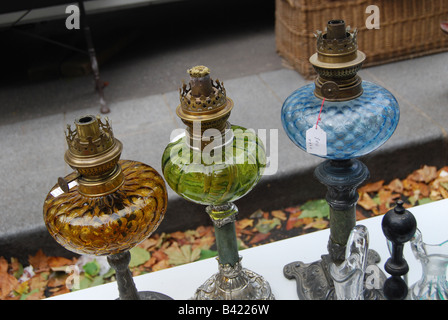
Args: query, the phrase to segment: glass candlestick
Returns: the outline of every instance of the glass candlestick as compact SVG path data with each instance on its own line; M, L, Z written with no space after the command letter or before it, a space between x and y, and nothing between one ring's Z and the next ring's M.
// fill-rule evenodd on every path
M207 206L206 211L214 224L218 254L219 272L204 283L196 292L193 299L273 299L269 284L260 276L242 267L241 258L238 254L237 242L235 230L235 221L238 211L233 202L247 194L256 184L262 176L266 160L264 146L253 131L239 126L231 125L227 120L233 107L233 101L227 97L223 84L210 78L208 67L196 66L188 71L190 75L189 88L185 83L180 92L180 104L177 109L177 114L188 127L183 134L167 146L162 157L162 170L168 185L178 194L189 201Z
M328 188L326 199L330 208L330 238L328 244L329 255L312 264L305 264L294 262L285 266L284 273L287 278L297 280L298 294L301 299L329 299L333 288L333 283L327 279L329 264L334 263L338 265L344 262L347 242L351 231L356 223L356 205L358 198L357 188L369 177L368 168L357 158L366 155L378 148L389 139L397 127L399 118L399 107L397 101L390 92L376 84L363 81L358 74L366 55L358 50L356 29L352 34L343 20L329 20L326 33L318 31L316 35L317 41L316 46L317 52L309 58L318 75L313 83L298 89L287 98L282 106L281 117L284 130L293 143L305 152L327 159L314 170L316 178ZM379 254L369 249L369 264L379 263ZM364 292L365 296L373 297L378 295Z
M128 267L130 257L129 250L147 238L157 229L165 214L167 203L166 187L162 177L152 167L137 161L119 160L122 148L121 142L113 136L112 129L107 119L105 123L98 117L88 115L75 120L76 129L72 131L69 125L66 136L69 147L65 155L65 160L75 171L64 178L59 178L58 182L47 195L43 209L44 221L49 232L57 242L72 252L99 256L107 255L109 263L116 271L120 299L169 299L165 295L149 291L137 292Z

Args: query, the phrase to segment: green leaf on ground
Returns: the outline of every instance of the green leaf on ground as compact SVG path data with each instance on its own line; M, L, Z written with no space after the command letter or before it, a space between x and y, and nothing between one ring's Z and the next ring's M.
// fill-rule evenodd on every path
M91 277L92 277L96 276L99 272L100 271L100 267L99 263L95 260L94 260L91 262L86 263L83 267L84 273Z
M421 205L426 204L432 202L432 201L429 197L427 198L422 198L418 200L418 204Z
M263 219L260 219L255 227L259 232L264 234L268 233L277 226L280 226L281 224L281 220L277 218L270 219L266 219L262 218Z
M131 249L130 248L131 259L129 265L130 268L139 266L139 265L143 264L150 259L150 255L149 251L146 250L137 246Z
M330 212L328 202L324 199L320 199L316 200L312 200L308 201L303 205L301 207L302 212L299 218L325 218L329 217Z
M115 276L115 270L112 268L110 268L103 276L104 280L105 279L112 277L114 274Z
M201 253L201 249L199 248L192 249L192 245L182 245L180 248L177 243L175 243L164 251L169 256L169 263L175 265L179 265L195 261L199 259Z
M218 252L214 250L205 249L202 249L200 255L199 260L200 260L211 258L217 256Z

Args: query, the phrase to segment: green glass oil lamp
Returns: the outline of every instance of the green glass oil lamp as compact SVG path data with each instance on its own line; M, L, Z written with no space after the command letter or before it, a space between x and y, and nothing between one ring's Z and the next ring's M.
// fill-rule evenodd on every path
M170 187L182 197L192 202L204 205L214 225L218 253L219 271L198 288L194 296L196 300L217 299L274 299L270 287L263 277L243 267L238 252L235 223L238 210L234 202L248 193L255 186L262 176L266 161L265 149L261 141L253 131L229 123L228 118L235 103L227 96L223 83L218 80L214 81L210 78L210 70L204 66L197 66L188 70L190 77L189 87L184 83L180 91L180 104L177 108L176 112L186 126L185 132L167 146L162 157L162 168L165 179Z

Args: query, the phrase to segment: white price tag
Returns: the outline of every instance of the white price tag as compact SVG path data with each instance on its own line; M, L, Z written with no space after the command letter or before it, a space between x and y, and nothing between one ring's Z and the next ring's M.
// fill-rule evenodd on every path
M321 129L318 125L316 125L306 131L306 151L309 153L321 156L326 156L327 154L327 136L325 131Z

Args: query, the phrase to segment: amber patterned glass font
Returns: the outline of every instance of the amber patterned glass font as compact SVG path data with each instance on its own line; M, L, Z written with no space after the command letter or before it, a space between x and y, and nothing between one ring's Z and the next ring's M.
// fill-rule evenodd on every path
M79 254L106 255L116 254L130 249L151 235L157 228L163 219L167 205L167 195L166 188L163 178L151 167L140 162L127 160L119 160L124 177L124 181L120 188L114 192L100 197L88 197L79 193L77 185L72 186L68 192L61 192L59 186L55 185L47 196L44 205L44 220L48 230L57 242L69 250ZM65 178L70 182L73 173Z

